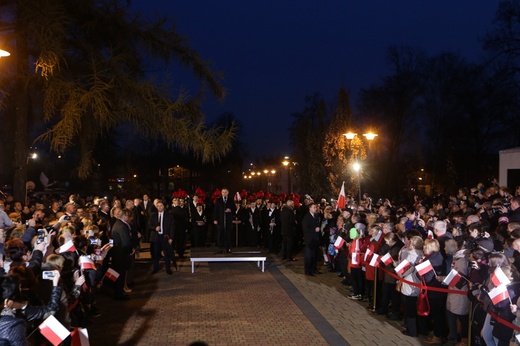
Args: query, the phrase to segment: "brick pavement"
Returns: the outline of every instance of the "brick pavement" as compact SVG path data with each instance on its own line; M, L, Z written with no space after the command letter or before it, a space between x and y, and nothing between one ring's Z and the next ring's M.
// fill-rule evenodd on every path
M296 262L282 262L275 256L269 258L266 272L262 273L254 263L199 263L195 273L191 275L191 265L188 258L179 262L179 271L170 276L163 271L151 276L151 262L138 260L135 271L136 277L130 300L122 302L110 300L108 284L99 296L98 307L103 316L93 320L89 330L92 345L187 345L200 339L210 345L355 345L421 345L417 340L402 335L398 323L387 321L384 317L372 315L365 308L365 304L346 299L347 291L333 272L313 277L303 276L303 257Z

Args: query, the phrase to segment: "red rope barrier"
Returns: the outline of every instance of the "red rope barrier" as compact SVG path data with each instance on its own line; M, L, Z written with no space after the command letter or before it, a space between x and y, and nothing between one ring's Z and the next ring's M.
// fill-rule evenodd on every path
M406 280L382 267L379 269L381 269L388 274L398 280L421 289L427 289L425 290L435 291L439 292L456 294L465 295L467 294L467 291L463 291L448 289L441 288L428 286L423 285Z

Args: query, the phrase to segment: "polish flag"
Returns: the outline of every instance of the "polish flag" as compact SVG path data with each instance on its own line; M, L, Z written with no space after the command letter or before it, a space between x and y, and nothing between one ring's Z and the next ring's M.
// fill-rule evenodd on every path
M412 264L407 260L405 258L396 268L395 266L395 270L397 274L401 275L407 270L411 267Z
M72 341L71 345L74 346L90 346L88 333L87 328L74 328L73 332L71 333Z
M374 254L369 264L369 265L373 267L377 267L379 264L380 260L380 256L378 254Z
M235 196L234 197L234 201L236 202L240 202L242 198L241 197L239 192L236 192Z
M502 267L496 267L495 271L491 274L491 278L494 285L497 287L503 284L504 285L511 283L511 282L507 276L505 274L501 268Z
M506 285L501 285L499 286L494 288L488 293L494 305L506 299L510 298Z
M76 250L75 246L74 245L72 240L70 240L65 243L59 248L59 253L68 252L75 252Z
M344 182L343 182L339 195L337 203L337 208L340 209L345 208L346 198L346 196L344 188Z
M364 261L366 262L368 257L372 252L369 248L367 248L364 256Z
M392 264L393 260L390 254L388 253L386 254L385 255L381 257L381 261L386 265Z
M70 335L70 332L53 316L55 315L50 315L44 322L39 325L40 332L45 338L55 346L58 345Z
M338 249L342 247L345 242L345 240L340 236L338 236L334 244L335 249Z
M454 269L453 268L443 281L442 283L450 287L454 287L461 279L462 278L460 274Z
M328 254L323 254L324 260L326 263L329 262L330 262L330 255Z
M120 274L111 268L109 268L105 274L105 276L109 278L111 280L115 282L118 278Z
M427 235L427 239L434 239L434 235L432 231L430 230L428 230Z
M80 256L79 260L80 268L81 270L90 269L96 269L96 267L92 259L91 259L87 256Z
M429 260L427 260L415 266L416 269L419 274L419 275L423 276L432 270L433 270L433 266L431 264Z

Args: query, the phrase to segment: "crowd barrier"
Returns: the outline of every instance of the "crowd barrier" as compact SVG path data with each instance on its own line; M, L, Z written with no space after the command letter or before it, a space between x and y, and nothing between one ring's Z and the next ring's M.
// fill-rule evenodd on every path
M421 283L417 283L406 280L382 267L378 267L383 271L389 275L400 281L421 289L446 293L456 294L463 295L467 295L467 290L457 290L441 288L422 285ZM487 312L493 319L502 324L520 333L520 326L515 325L501 318L492 312ZM376 303L377 281L378 283L377 276L378 270L375 270L374 291L374 309L375 307ZM472 315L470 312L469 317L469 326L471 331L472 319Z

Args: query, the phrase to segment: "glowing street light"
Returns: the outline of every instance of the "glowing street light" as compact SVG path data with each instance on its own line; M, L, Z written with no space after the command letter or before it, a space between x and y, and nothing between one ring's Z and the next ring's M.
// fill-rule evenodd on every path
M0 49L0 58L3 57L11 56L9 55L11 54L7 51Z
M366 139L370 141L374 140L376 136L378 136L377 134L370 132L362 135L366 138Z
M356 136L357 134L356 133L348 132L349 133L345 133L344 136L349 140L353 140Z

